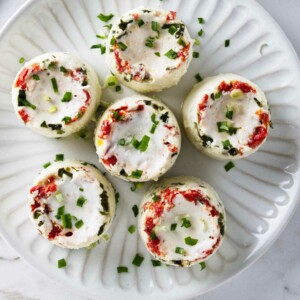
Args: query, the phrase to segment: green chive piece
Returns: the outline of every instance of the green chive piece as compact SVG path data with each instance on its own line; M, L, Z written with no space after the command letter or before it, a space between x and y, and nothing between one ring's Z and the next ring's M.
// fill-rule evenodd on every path
M72 92L65 92L65 93L61 101L64 102L70 102L72 98Z
M170 229L171 231L175 231L177 226L176 222L175 224L174 222L172 225L171 223Z
M118 84L115 88L116 93L117 92L121 91L121 86L119 85Z
M190 237L186 237L185 239L185 243L190 246L193 246L197 244L198 243L198 239L194 239L189 236Z
M151 240L157 240L158 239L156 235L155 231L152 231L150 235Z
M170 59L174 59L172 60L176 59L178 54L177 55L177 51L176 53L173 49L170 49L169 51L164 54L164 55Z
M118 144L122 146L124 146L126 142L125 138L121 138L123 139L120 139Z
M171 25L168 31L171 35L175 35L173 34L177 31L177 27L175 25Z
M199 39L196 38L194 41L194 45L196 46L200 45L200 43Z
M226 116L225 114L226 118L227 118L231 120L232 120L233 116L233 110L231 106L227 105L226 108Z
M224 41L226 42L224 43L225 47L229 47L230 45L230 40L228 39Z
M193 52L193 58L199 58L199 52Z
M55 162L56 160L56 162L59 161L63 161L64 159L64 154L56 154Z
M194 76L197 81L197 82L201 82L203 79L200 74L199 72L198 74L197 74Z
M85 223L81 220L80 220L75 223L75 227L78 229L82 227L84 224Z
M200 17L202 18L198 18L199 25L200 24L204 24L205 22L204 18Z
M79 189L82 193L84 190L83 188L79 188Z
M93 45L89 48L92 49L100 49L102 55L106 53L106 47L104 45L100 44L97 44Z
M40 78L38 74L34 74L33 73L32 78L37 81L41 79Z
M205 269L206 267L206 263L205 262L201 262L199 263L201 267L201 271Z
M155 40L155 38L150 36L150 37L147 38L145 42L145 46L151 48L153 48Z
M105 27L109 30L111 30L112 26L112 24L109 24L102 26Z
M198 36L201 37L202 37L202 36L204 32L202 28L199 32L198 30ZM195 42L195 44L196 44L196 43Z
M183 218L182 220L182 224L181 227L183 227L187 228L191 227L191 223L187 218Z
M155 52L154 54L159 57L161 56L160 53L161 52Z
M71 214L63 214L61 217L62 223L62 227L68 229L72 229L72 218Z
M145 24L143 20L142 19L138 19L137 22L138 26L141 27Z
M62 118L62 121L65 122L66 126L68 124L72 121L72 118L68 116L64 116L66 117Z
M154 21L151 22L151 27L153 31L157 32L157 38L159 38L160 32L159 33L160 28L159 23Z
M25 62L25 58L23 57L22 56L19 60L19 63L22 64Z
M57 106L52 106L50 107L49 107L47 111L52 114L53 113L57 112Z
M156 202L160 199L159 198L155 193L152 198L153 201Z
M183 255L185 255L185 250L184 249L180 247L176 247L175 249L175 253Z
M161 262L158 260L151 260L152 264L153 267L157 267L161 266Z
M133 213L136 218L139 212L138 206L136 205L135 204L132 208Z
M107 22L111 20L114 16L113 14L105 15L101 13L97 16L102 22Z
M230 162L227 163L224 167L225 171L227 172L231 170L231 169L235 167L234 163L230 161Z
M55 93L58 93L58 87L57 83L56 78L52 77L54 78L51 78L51 81L53 89Z
M36 108L36 106L29 102L26 98L26 94L25 90L19 90L18 99L18 106L23 106L32 108L34 111Z
M140 267L144 260L144 257L139 255L140 254L136 254L136 255L133 260L132 263L134 265L138 267Z
M110 75L106 78L105 82L107 86L114 86L118 84L118 80L114 75Z
M154 134L157 127L157 125L155 124L153 124L150 131L151 134Z
M138 148L141 152L145 152L147 150L150 139L150 137L146 135L144 135L140 143Z
M133 182L132 184L134 185L131 187L131 191L133 191L133 192L137 190L138 189L142 188L144 186L144 182Z
M54 62L50 62L49 66L48 64L48 69L56 69L57 65L57 62L53 61Z
M65 207L66 206L62 206L58 208L57 212L57 216L61 216L64 215Z
M112 37L110 41L110 45L115 45L116 41L115 37Z
M67 266L66 260L65 259L61 259L59 260L58 261L58 268L63 268Z
M128 273L128 267L124 266L120 266L118 267L117 268L117 272L120 273Z
M140 143L134 136L131 141L131 143L134 147L134 148L138 149L140 144Z
M51 164L51 162L48 162L44 164L43 167L44 168L46 168L50 166Z
M128 227L128 232L131 234L133 234L136 230L135 226L133 225L132 225Z
M143 173L143 171L141 170L135 170L137 171L133 171L130 176L131 177L136 179L140 179Z
M87 200L82 196L80 196L77 200L76 205L79 207L83 207L83 206Z
M61 192L58 192L55 196L56 199L58 203L63 203L64 201L64 200L63 196Z
M67 73L67 69L63 66L60 66L60 72Z
M233 147L232 146L229 140L228 139L224 141L222 141L223 149L228 150L229 150Z
M186 45L185 41L181 38L179 38L177 42L178 44L184 47L186 46Z
M106 35L102 36L100 35L96 35L97 38L102 39L107 39L108 36Z
M119 47L122 51L124 51L128 48L127 47L124 43L120 42L117 43Z

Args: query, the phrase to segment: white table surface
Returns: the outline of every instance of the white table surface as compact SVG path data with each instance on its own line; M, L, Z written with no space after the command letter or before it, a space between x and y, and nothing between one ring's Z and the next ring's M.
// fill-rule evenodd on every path
M217 289L206 294L193 299L194 300L217 300L221 299L248 300L300 300L300 208L299 206L291 221L279 238L268 252L252 266L241 274L227 283ZM88 299L79 296L57 284L41 274L19 258L17 253L0 238L0 299L47 299L63 300L67 299L78 300L83 300ZM280 25L292 43L298 54L300 53L300 0L257 0L264 6ZM0 0L0 28L7 20L18 8L25 0Z

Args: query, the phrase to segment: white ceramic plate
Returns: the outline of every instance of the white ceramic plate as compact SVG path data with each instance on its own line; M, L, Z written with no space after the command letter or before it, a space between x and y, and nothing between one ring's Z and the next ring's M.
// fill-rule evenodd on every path
M296 206L299 194L299 113L300 77L298 60L290 44L278 26L256 2L251 0L167 0L162 2L151 0L104 0L100 1L76 0L37 0L27 2L2 30L0 42L0 231L22 257L42 272L84 295L105 299L142 299L185 299L205 292L222 283L245 268L263 254L274 241L290 218ZM147 186L138 192L130 192L130 184L109 177L121 195L116 218L110 232L111 242L103 242L89 253L85 250L70 251L54 247L37 234L28 218L26 202L27 187L45 162L53 160L56 153L65 153L66 158L76 158L98 163L92 142L73 138L50 140L37 135L25 128L15 116L10 100L10 87L14 77L20 66L19 57L29 58L48 51L70 51L86 59L98 72L102 83L109 72L98 50L89 50L90 46L98 42L95 36L104 25L96 18L100 12L118 15L140 5L157 6L178 11L179 16L185 21L195 38L201 27L205 31L199 49L201 53L200 59L194 59L188 72L178 86L158 94L174 111L181 123L181 102L195 82L194 75L199 72L204 77L222 72L237 73L254 81L265 91L271 105L274 127L267 141L257 153L236 163L236 168L227 173L223 170L224 163L215 161L198 153L183 136L182 152L173 168L167 175L195 175L214 186L224 203L227 211L228 229L225 240L217 254L208 261L207 268L202 272L199 265L188 269L168 267L153 268L149 257L137 234L130 235L127 230L128 226L137 223L130 208L138 203ZM134 93L124 87L121 95L110 91L105 92L103 99L110 100ZM137 252L146 257L140 268L136 268L130 263ZM57 269L57 260L63 257L67 258L68 268ZM128 265L129 274L117 274L117 265ZM197 17L202 17L207 21L203 26L197 23ZM225 39L231 39L230 47L224 48ZM263 44L268 44L261 52L259 47Z

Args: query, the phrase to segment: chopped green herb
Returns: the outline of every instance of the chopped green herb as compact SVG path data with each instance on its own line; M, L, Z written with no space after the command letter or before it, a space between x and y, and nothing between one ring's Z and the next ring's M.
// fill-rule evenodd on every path
M62 121L65 122L66 125L70 123L72 121L71 117L67 116L66 115L63 119L62 117Z
M117 92L121 91L121 86L119 85L118 84L115 88L116 93Z
M177 55L177 51L176 53L173 49L170 49L169 51L164 54L164 55L170 59L174 59L172 60L176 59L178 54Z
M199 72L198 74L197 74L194 76L197 81L197 82L201 82L203 79L200 74Z
M153 201L156 202L160 199L159 198L155 193L154 196L152 198Z
M40 125L40 127L47 128L48 128L48 126L44 120Z
M118 84L118 80L114 75L110 75L106 78L105 82L107 85L108 86L114 86Z
M67 266L66 260L65 259L61 259L59 260L58 261L58 268L63 268Z
M138 255L140 254L136 254L135 258L133 259L132 264L138 267L141 266L142 262L143 264L144 258L145 257Z
M82 196L80 196L77 200L76 205L79 207L83 207L83 206L87 200Z
M185 41L181 38L179 38L177 42L177 43L183 47L187 46L186 45Z
M160 28L159 23L154 21L151 22L151 27L154 32L157 32L157 38L159 38L160 32L159 33Z
M136 218L139 212L139 209L137 205L134 205L132 208L133 213Z
M33 79L38 81L39 79L40 81L40 78L38 74L33 74L32 77Z
M199 39L196 38L194 41L194 45L196 46L200 45L200 43ZM198 34L199 34L199 33L198 32Z
M171 25L169 29L168 30L168 31L171 35L175 35L173 34L177 31L177 27L175 25Z
M71 177L72 179L73 175L73 174L65 169L64 168L60 168L58 171L58 175L59 177L63 177L63 174L66 174L64 175ZM69 169L68 167L67 169Z
M25 58L23 57L22 56L19 60L19 63L22 64L25 62Z
M61 101L64 102L70 102L72 98L72 92L65 92L65 93Z
M79 189L82 193L84 190L83 188L79 188Z
M215 99L219 99L222 95L222 92L217 92L214 96Z
M160 118L164 123L168 123L169 117L168 112L166 112L160 116Z
M145 47L146 46L150 48L153 48L155 40L155 38L150 36L150 37L147 38L145 43Z
M58 93L58 87L57 83L56 78L52 77L54 78L51 78L51 81L53 89L55 93Z
M18 99L18 106L23 106L32 108L34 111L36 108L36 106L29 102L26 98L26 94L25 90L19 90Z
M138 149L142 152L145 152L147 150L150 139L150 137L146 135L145 134L140 142Z
M112 37L110 41L110 45L115 45L116 41L115 37Z
M155 231L152 231L150 235L151 240L157 240L157 237Z
M262 102L257 99L258 98L254 98L254 100L260 108L261 107L263 106Z
M226 42L224 43L225 47L229 47L230 45L230 40L229 39L224 41Z
M63 66L60 66L60 72L67 73L67 69Z
M231 120L232 120L233 116L233 110L231 106L227 105L226 108L226 116L225 114L226 118L227 118Z
M170 229L171 231L175 231L177 226L176 222L175 224L174 222L172 225L171 223Z
M137 171L133 171L130 176L131 177L136 179L140 179L143 173L143 171L141 170L135 170Z
M101 13L97 16L102 22L107 22L111 20L114 16L113 14L105 15Z
M107 39L107 35L102 36L100 35L96 35L97 38L102 39Z
M120 273L128 273L128 267L124 266L120 266L118 267L117 268L117 272Z
M152 264L153 267L157 267L161 266L161 262L158 260L151 260Z
M199 52L193 52L193 58L199 58Z
M161 56L160 53L161 52L155 52L154 54L159 57Z
M232 148L232 146L229 140L228 139L224 141L222 141L223 147L225 150L228 150Z
M185 255L185 250L184 249L180 247L176 247L175 252L175 253L183 255Z
M51 164L51 162L48 162L44 164L43 167L44 168L46 168L50 166Z
M128 232L131 234L133 234L136 230L135 226L133 225L132 225L128 227Z
M199 32L198 30L198 36L201 37L202 37L202 36L204 32L202 28ZM195 44L196 44L196 43L195 42Z
M51 64L48 65L48 69L56 69L57 65L57 62L53 61L49 63Z
M72 218L71 214L64 214L61 216L62 226L62 227L68 229L72 229Z
M131 191L133 191L133 192L137 190L138 189L142 188L144 186L144 182L133 182L133 184L132 182L133 186L131 186Z
M191 223L187 218L183 218L182 221L181 227L183 227L187 228L191 227Z
M100 49L102 55L106 53L106 47L104 45L100 44L97 44L93 45L89 48L92 49Z
M137 22L138 26L141 27L145 24L143 20L142 19L138 19Z
M64 159L64 154L56 154L55 162L56 160L56 162L59 161L63 161Z
M85 223L81 220L79 220L75 223L75 227L78 229L81 228L84 224Z
M122 146L124 146L126 142L125 138L121 138L123 139L120 139L118 144Z
M185 243L190 246L193 246L197 244L198 243L198 239L194 239L189 236L190 237L186 237L185 239Z
M230 162L227 163L224 167L225 171L227 172L233 168L235 167L234 163L230 161Z
M65 210L65 206L62 206L58 208L56 216L62 217L60 216L64 215Z
M105 27L109 30L111 30L112 26L112 24L109 24L102 26Z
M154 134L157 127L157 125L155 124L153 124L150 130L150 133L153 134Z
M57 110L57 106L52 106L50 107L49 107L47 111L50 113L55 113Z
M206 267L206 263L205 262L201 262L199 263L201 267L201 271L205 269Z
M199 25L200 24L204 24L205 22L204 18L200 17L202 18L198 18Z
M63 203L64 201L64 200L63 196L61 192L58 192L55 196L56 199L58 203Z
M117 43L119 47L122 51L124 51L128 48L127 47L124 43L120 42Z

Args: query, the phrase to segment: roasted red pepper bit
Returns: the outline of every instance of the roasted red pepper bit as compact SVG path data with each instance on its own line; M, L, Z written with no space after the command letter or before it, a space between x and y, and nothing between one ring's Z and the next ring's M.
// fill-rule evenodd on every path
M176 12L174 11L170 11L166 16L166 20L168 21L175 20L176 16Z
M125 72L126 70L130 69L128 61L124 61L121 59L117 44L115 44L114 47L114 55L115 57L117 70L121 73Z
M29 74L34 73L35 73L41 70L40 65L36 64L35 64L28 68L24 68L21 72L16 81L15 86L15 87L19 87L24 90L27 89L26 79Z
M110 166L114 166L117 162L118 161L116 157L116 155L115 157L114 155L106 159L102 158L102 162L106 165Z
M24 109L22 109L18 111L18 113L25 124L29 122L31 119L30 117Z
M62 229L60 226L54 223L52 223L52 227L53 226L51 231L49 232L48 237L49 240L53 240L54 239L61 233Z
M189 54L190 47L190 43L186 45L182 50L178 52L177 57L180 57L182 61L184 61L188 58Z
M219 236L217 239L217 240L214 245L213 245L211 249L207 250L204 252L205 255L206 256L201 258L203 259L211 255L218 246L219 245L221 240Z
M258 115L261 122L261 124L262 124L266 127L268 127L270 123L270 121L269 114L265 112L261 111L263 110L259 110L255 113Z
M209 98L208 94L205 94L202 99L202 100L198 105L198 123L200 123L201 119L201 112L205 110L207 106L207 103Z
M268 133L266 128L262 126L260 126L255 128L253 133L250 137L250 139L248 143L248 146L253 149L260 145L265 139L266 138Z
M102 123L100 131L99 138L102 138L103 139L109 135L111 131L111 124L108 120L104 120Z
M227 83L224 81L223 81L219 84L218 89L221 92L229 92L235 89L239 89L240 90L244 93L248 93L251 92L256 93L256 90L251 86L247 83L239 81L235 81L233 82Z

